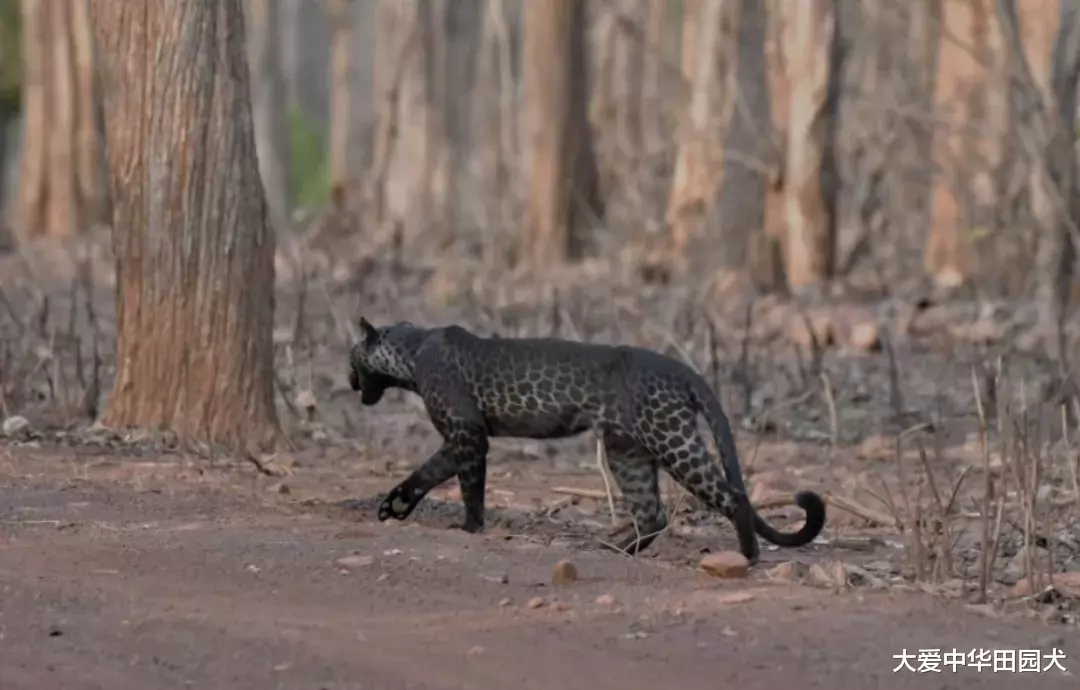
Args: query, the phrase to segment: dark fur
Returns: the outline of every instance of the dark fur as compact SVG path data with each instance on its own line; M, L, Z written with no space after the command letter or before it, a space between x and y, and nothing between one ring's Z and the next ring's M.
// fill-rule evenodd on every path
M781 533L762 520L748 500L729 424L719 402L704 380L687 365L647 349L544 339L481 338L458 326L424 329L405 322L377 329L361 318L362 339L351 348L349 381L367 406L377 404L387 388L402 388L421 395L434 426L443 437L443 447L389 493L379 509L379 519L405 519L432 488L457 475L466 512L463 530L481 532L484 522L484 495L488 439L495 436L540 439L563 438L594 429L603 439L610 469L636 522L634 532L616 544L620 550L636 553L648 546L667 523L659 493L658 473L661 468L705 504L725 514L736 527L741 552L753 563L760 555L755 533L780 546L793 547L807 544L821 532L825 522L825 505L817 493L800 491L795 502L806 512L805 525L795 533ZM721 465L714 462L697 427L697 414L704 414L721 452Z

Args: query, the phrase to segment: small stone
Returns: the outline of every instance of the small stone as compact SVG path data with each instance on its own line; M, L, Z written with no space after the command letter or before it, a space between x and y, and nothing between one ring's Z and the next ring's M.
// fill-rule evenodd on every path
M467 650L467 656L479 656L485 653L486 649L482 646L476 645Z
M714 554L708 554L701 559L699 566L710 575L721 578L744 578L748 576L749 562L741 553L725 551Z
M614 596L610 594L603 594L596 597L595 603L604 606L609 606L614 604L616 600Z
M15 437L29 428L30 424L28 419L20 415L14 415L4 419L1 429L4 436L11 437Z
M283 495L287 495L291 493L291 489L285 482L280 482L270 485L267 490L273 493L278 493Z
M538 609L544 606L545 600L541 597L533 597L526 602L526 608L531 609Z
M728 605L746 603L755 599L756 595L752 592L748 591L739 591L724 595L719 598L718 603Z
M497 603L501 607L507 607L511 605L512 601L510 598L503 598Z
M578 580L578 573L575 565L571 561L563 559L559 561L555 564L551 580L551 584L557 586L567 585Z
M375 559L371 556L350 555L337 559L336 563L342 566L351 568L366 567L372 565Z
M570 610L570 606L562 602L553 602L550 607L552 610L562 612Z

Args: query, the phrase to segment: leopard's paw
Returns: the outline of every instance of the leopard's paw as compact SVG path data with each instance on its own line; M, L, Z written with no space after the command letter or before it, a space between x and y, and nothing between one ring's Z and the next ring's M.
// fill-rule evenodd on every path
M392 518L399 520L405 520L416 506L416 501L411 501L407 498L408 492L400 485L390 491L379 507L377 517L380 522Z

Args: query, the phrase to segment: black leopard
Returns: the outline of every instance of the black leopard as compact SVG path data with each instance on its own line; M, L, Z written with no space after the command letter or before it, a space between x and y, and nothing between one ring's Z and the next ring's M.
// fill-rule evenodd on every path
M804 526L795 533L783 533L768 525L756 512L748 498L728 420L719 401L701 376L684 363L647 349L551 339L482 338L458 326L426 329L404 322L377 328L361 317L361 338L350 351L350 384L365 405L375 405L388 388L401 388L419 394L443 443L439 450L389 493L378 509L378 520L405 519L430 490L456 475L467 515L461 528L471 533L483 530L487 454L490 436L542 439L563 438L591 430L600 434L606 450L609 468L634 518L634 532L611 546L634 555L649 546L667 524L660 497L658 471L662 468L699 500L728 517L736 528L741 552L752 564L758 560L759 548L755 533L780 546L797 547L811 542L825 525L825 506L820 496L810 491L796 492L796 502L805 512ZM697 425L698 413L706 417L721 454L721 465L714 462Z

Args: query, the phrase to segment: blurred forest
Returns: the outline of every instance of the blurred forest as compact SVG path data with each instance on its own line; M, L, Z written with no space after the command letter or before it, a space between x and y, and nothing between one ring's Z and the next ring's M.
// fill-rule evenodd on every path
M1031 314L1027 343L1063 366L1074 336L1067 307L1076 290L1077 199L1076 111L1080 53L1080 9L1056 0L596 0L246 0L244 25L258 165L277 246L277 284L335 276L345 286L376 264L426 266L425 291L448 304L476 287L480 274L491 285L524 277L564 289L572 275L605 276L647 289L691 289L708 304L724 305L750 294L809 304L838 299L878 303L901 296L912 305L945 298L1009 304ZM112 222L99 87L86 2L0 2L0 109L5 131L5 251L61 244ZM548 311L533 299L532 312Z

